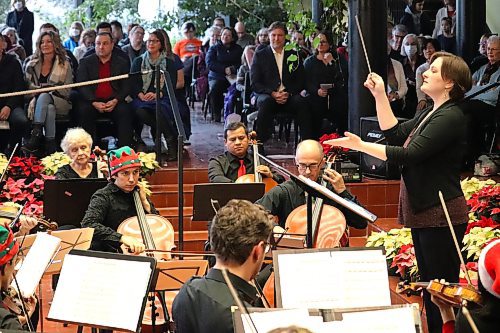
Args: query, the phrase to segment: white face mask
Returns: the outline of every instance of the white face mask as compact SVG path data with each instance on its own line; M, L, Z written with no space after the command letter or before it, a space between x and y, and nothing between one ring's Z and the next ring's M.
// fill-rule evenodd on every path
M19 2L14 3L14 8L17 10L21 10L23 7L23 3L21 1L17 1Z
M80 30L76 28L71 28L69 31L70 38L71 37L76 37L80 35Z
M411 57L415 55L417 52L417 46L415 45L404 45L404 49L406 54Z

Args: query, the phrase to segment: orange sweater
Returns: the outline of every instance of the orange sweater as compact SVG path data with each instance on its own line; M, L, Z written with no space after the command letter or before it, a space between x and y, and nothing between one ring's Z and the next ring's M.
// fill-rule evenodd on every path
M188 40L189 39L184 39L177 42L173 48L173 52L178 55L181 59L183 61L187 58L193 56L194 54L198 55L200 54L200 50L202 43L203 42L196 38L195 38Z

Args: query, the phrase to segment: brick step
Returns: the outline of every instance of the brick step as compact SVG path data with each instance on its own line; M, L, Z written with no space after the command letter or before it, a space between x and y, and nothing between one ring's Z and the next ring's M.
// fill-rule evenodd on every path
M183 251L203 251L205 242L208 238L208 233L205 227L205 231L184 231L184 238ZM179 233L175 232L175 242L178 247L178 234Z
M184 231L207 231L207 222L201 221L191 221L192 215L193 214L192 207L184 207L184 220L183 218L184 225ZM172 208L158 208L160 215L168 219L176 232L178 229L178 211L176 206Z
M156 208L178 207L178 193L177 184L168 184L166 185L155 185L151 187L152 192L151 199ZM193 204L194 184L187 184L183 186L183 190L184 206L192 206Z
M178 183L178 169L164 169L157 170L153 175L147 177L148 182L153 185L176 184ZM185 168L184 171L184 184L208 183L208 168Z

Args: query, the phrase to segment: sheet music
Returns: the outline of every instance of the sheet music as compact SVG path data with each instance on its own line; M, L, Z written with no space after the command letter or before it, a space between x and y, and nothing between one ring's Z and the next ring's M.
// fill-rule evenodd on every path
M130 261L68 254L65 258L59 281L48 316L51 319L117 328L132 331L136 331L144 297L147 292L148 284L151 274L151 268L149 262Z
M274 329L282 327L286 327L294 325L305 328L307 327L307 323L313 320L306 308L300 309L286 309L273 311L257 312L253 312L248 315L243 313L241 316L245 333L253 333L255 332L249 319L246 319L250 316L258 332L268 332Z
M382 310L358 312L346 313L342 314L343 329L345 333L372 332L370 333L384 333L388 332L395 333L415 333L416 331L413 313L413 309L410 307L404 307L400 308L394 308Z
M37 287L44 272L60 246L60 239L45 233L37 233L35 240L24 260L16 276L21 294L26 298L27 298L33 295ZM15 287L14 281L11 286Z
M290 253L282 253L278 255L279 278L282 304L283 308L291 308L304 307L312 309L325 308L347 308L391 305L389 284L386 259L381 250L367 250L354 251L333 251Z

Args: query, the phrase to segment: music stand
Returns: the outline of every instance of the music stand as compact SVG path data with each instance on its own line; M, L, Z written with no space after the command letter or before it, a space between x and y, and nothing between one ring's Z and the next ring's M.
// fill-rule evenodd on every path
M332 200L371 222L374 222L377 218L377 216L360 206L352 202L341 197L323 186L322 186L303 176L297 176L293 174L286 169L275 163L266 157L259 154L259 156L277 171L282 174L289 177L292 180L308 194L306 203L307 207L307 235L306 239L308 248L313 248L312 213L312 199L313 197Z
M36 238L36 234L31 234L33 235L20 236L16 237L16 240L20 246L18 254L18 255L22 261L30 250Z
M244 199L254 203L264 195L265 189L265 183L207 183L205 184L194 184L193 213L192 221L209 221L216 215L211 203L211 200L217 200L222 208L230 199Z

